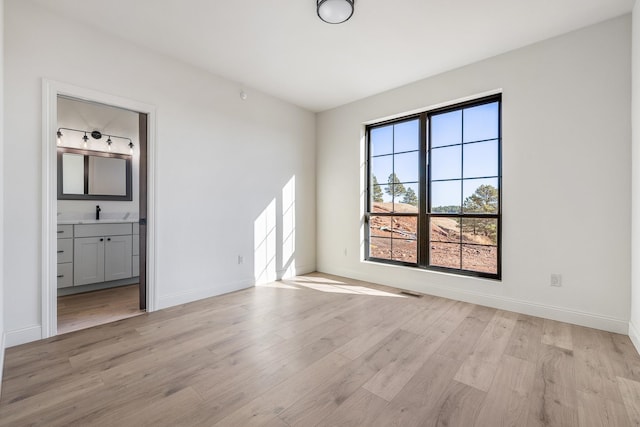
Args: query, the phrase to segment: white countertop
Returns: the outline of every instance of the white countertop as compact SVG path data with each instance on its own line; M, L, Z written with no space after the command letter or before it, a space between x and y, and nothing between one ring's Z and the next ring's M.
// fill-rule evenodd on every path
M118 219L102 219L98 220L92 219L77 219L75 220L58 220L57 223L59 225L85 224L95 224L102 223L106 224L111 223L137 223L139 219L128 219L124 220Z

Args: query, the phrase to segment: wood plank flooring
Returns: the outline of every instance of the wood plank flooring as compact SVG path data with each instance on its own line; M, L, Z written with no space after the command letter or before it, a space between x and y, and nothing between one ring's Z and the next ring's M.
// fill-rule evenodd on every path
M58 324L58 334L62 334L112 322L130 317L139 315L143 313L139 308L139 292L137 284L59 297L57 302L58 306L57 320Z
M407 297L395 289L322 274L313 274L154 312L8 349L0 405L0 426L274 426L640 426L640 357L625 336L430 296Z

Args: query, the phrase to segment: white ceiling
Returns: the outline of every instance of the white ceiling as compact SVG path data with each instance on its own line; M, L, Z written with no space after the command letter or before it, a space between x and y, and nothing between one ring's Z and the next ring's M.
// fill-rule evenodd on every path
M344 24L334 25L323 23L316 15L315 0L33 0L38 4L153 50L176 58L236 82L241 86L257 89L313 111L322 111L582 27L630 12L633 0L356 0L354 17Z
M138 113L115 107L89 102L74 99L59 97L57 104L57 111L58 115L57 120L58 126L68 127L76 129L92 131L97 130L105 134L110 134L127 137L132 139L138 137Z

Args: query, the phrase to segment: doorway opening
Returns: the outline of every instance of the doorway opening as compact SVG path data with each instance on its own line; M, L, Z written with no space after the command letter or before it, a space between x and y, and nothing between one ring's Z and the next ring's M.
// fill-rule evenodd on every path
M154 311L157 306L156 278L155 177L156 172L155 127L156 108L152 105L105 93L43 78L42 85L43 102L42 167L42 237L41 338L47 338L58 334L58 280L61 273L71 269L65 280L72 280L73 286L92 286L83 289L95 292L113 288L108 286L101 287L100 282L119 285L137 285L138 305L137 313ZM117 141L134 144L134 156L139 156L137 194L133 195L133 164L120 163L119 170L131 170L131 191L120 191L110 198L106 197L104 187L92 187L97 194L91 194L88 176L84 181L81 200L92 203L93 224L88 210L75 209L76 218L86 218L86 224L73 223L74 218L67 215L66 219L72 223L63 224L58 215L58 180L63 184L60 191L64 192L64 175L58 177L58 162L62 162L56 137L59 129L63 137L78 133L83 144L77 149L84 150L95 144L94 154L106 152L115 151ZM84 122L80 128L58 129L58 99L66 99L83 103L87 105L113 108L134 114L138 121L137 142L133 136L118 134L107 128L109 120L102 122L103 130L96 129L100 123L90 121L88 113L78 114ZM80 282L75 278L74 259L59 259L58 238L67 238L67 256L75 254L76 243L88 246L88 251L80 251L79 256L85 256L80 265L94 267L94 276L89 267L79 271ZM114 153L110 155L97 155L98 159L76 158L75 166L84 165L83 173L90 170L90 164L94 164L95 174L100 176L95 166L105 168L104 158L119 157ZM125 212L118 219L119 209L113 209L112 201L131 201L138 199L138 216ZM114 184L117 171L94 182L107 185L111 190L128 186L126 177L123 184ZM82 238L103 238L103 245L90 243ZM139 264L137 282L133 281L136 259ZM127 260L131 261L131 278L127 274ZM131 237L131 251L126 247L127 235ZM97 264L84 261L91 260L91 249ZM73 197L61 197L63 201L74 201ZM97 212L102 216L96 221Z
M104 277L103 281L128 280L119 274L127 270L117 268L126 264L127 252L119 238L108 238L131 234L131 273L134 278L134 265L139 265L138 295L138 310L150 312L155 311L158 305L156 287L157 268L155 243L156 239L155 203L156 169L155 130L156 106L90 89L43 78L42 85L43 104L42 167L42 217L41 238L42 242L41 283L41 338L48 338L58 334L58 276L65 273L59 266L65 259L59 259L58 238L65 238L65 227L61 230L58 226L66 226L67 235L72 241L71 252L75 249L75 238L96 237L110 243L101 248L111 251L108 260L106 254L103 261L111 264L105 269L116 275ZM58 97L101 106L113 107L135 113L138 119L138 147L134 147L140 160L139 171L138 218L123 215L120 222L130 222L131 232L117 227L96 231L95 224L78 224L79 234L75 234L75 223L70 231L67 224L58 224L58 164L59 160L57 138L58 124ZM111 141L115 144L116 136L124 137L128 148L128 135L117 134L109 135L114 130L98 130L102 138L94 137L94 129L88 130L92 125L97 126L85 117L85 127L71 129L81 130L82 145L79 149L84 149L84 131L87 131L87 144ZM92 194L87 194L86 201L92 201L93 215L100 211L102 220L110 217L106 213L117 214L109 209L102 211L102 207L108 207L107 202L124 200L122 194L111 200L99 201L91 198ZM139 264L133 262L134 248L138 250ZM87 270L80 275L85 278L91 277ZM101 179L101 183L111 183L112 179ZM78 286L89 285L99 287L96 283L85 283ZM82 158L83 165L92 161ZM93 159L93 163L102 164L101 160ZM77 132L66 130L68 136ZM94 245L96 251L101 250L99 245ZM66 264L73 264L67 257ZM133 241L139 241L139 245L134 245ZM64 184L64 175L60 179ZM67 265L67 271L73 266ZM73 279L73 270L69 278Z
M62 334L143 314L147 308L146 258L147 170L148 115L128 109L58 94L56 98L56 191L55 210L56 236L56 266L55 318L56 329L52 334Z

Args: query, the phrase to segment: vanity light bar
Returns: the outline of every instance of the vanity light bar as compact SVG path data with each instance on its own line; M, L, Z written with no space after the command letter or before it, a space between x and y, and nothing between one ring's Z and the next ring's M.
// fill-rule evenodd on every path
M99 131L96 130L92 131L82 130L64 127L60 127L57 131L57 145L60 146L62 145L62 139L63 135L62 130L76 132L84 134L83 139L85 148L86 148L88 140L87 134L90 134L92 138L98 140L102 138L103 134ZM124 140L129 141L128 146L132 155L134 146L131 138L114 135L105 134L109 137L106 142L109 151L111 151L112 138L116 138Z

